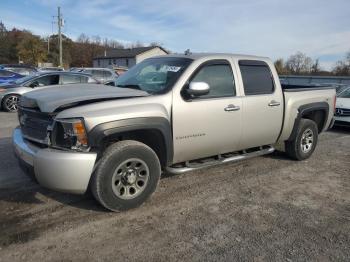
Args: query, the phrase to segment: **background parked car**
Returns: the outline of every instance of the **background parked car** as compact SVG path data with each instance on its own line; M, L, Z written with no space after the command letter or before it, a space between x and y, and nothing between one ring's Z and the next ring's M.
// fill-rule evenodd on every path
M14 72L2 69L0 69L0 84L9 82L14 81L20 78L22 78L25 76Z
M114 70L106 68L72 68L71 71L76 72L82 72L90 74L96 79L102 83L104 83L108 81L114 81L118 76L115 72Z
M343 89L341 93L337 95L336 107L335 118L335 125L340 126L350 126L350 87Z
M349 85L343 84L334 84L333 86L335 87L337 96L345 90L350 87Z
M51 72L64 71L64 68L58 67L41 67L37 69L41 72Z
M34 67L28 65L18 64L4 64L0 66L0 69L4 69L10 71L23 75L30 75L35 73L39 71Z
M26 76L13 82L10 82L6 84L0 84L0 104L3 110L10 112L16 112L18 108L18 102L21 95L27 92L32 91L37 88L40 88L53 85L59 85L81 83L100 83L90 75L84 73L74 72L40 72L33 75Z

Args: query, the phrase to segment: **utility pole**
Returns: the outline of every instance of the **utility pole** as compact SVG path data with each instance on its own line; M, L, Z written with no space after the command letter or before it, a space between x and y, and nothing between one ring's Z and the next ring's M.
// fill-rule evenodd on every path
M49 56L50 50L50 35L49 35L47 40L48 42L47 48L48 48L47 52Z
M58 30L59 46L59 67L63 67L62 52L62 39L61 28L63 25L62 20L63 22L62 17L60 7L58 7L58 14L57 18Z

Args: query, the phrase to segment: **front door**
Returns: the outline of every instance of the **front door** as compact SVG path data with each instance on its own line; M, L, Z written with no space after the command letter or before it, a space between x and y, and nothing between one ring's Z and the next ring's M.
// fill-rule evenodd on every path
M189 80L189 82L206 82L210 87L210 92L206 95L195 97L186 95L185 90L182 90L182 97L176 100L173 104L173 127L174 149L174 163L206 157L234 151L239 148L239 144L241 133L242 100L237 95L235 82L231 64L226 60L214 60L205 63L199 67Z

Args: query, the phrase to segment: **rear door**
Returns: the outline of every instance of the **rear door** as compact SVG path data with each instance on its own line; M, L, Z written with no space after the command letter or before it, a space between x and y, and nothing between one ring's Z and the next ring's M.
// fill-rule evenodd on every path
M242 139L241 144L243 148L248 148L275 143L281 130L283 121L283 95L280 86L276 86L273 75L268 64L262 61L248 60L240 60L238 63L241 74L244 91L244 96L242 101L243 105L242 118Z
M102 70L92 70L92 76L99 81L103 83L105 80L104 75L104 71Z
M105 72L104 70L104 82L109 80L113 80L113 78L112 73L106 70Z
M61 74L60 77L60 84L64 85L66 84L70 84L81 83L81 77L80 75L70 74Z
M237 93L234 72L228 60L210 60L201 65L192 75L188 80L188 84L182 88L181 97L173 102L173 114L174 162L180 162L230 152L239 149L239 145L241 133L241 99ZM191 82L205 82L210 86L210 90L209 94L197 97L187 97L185 90Z

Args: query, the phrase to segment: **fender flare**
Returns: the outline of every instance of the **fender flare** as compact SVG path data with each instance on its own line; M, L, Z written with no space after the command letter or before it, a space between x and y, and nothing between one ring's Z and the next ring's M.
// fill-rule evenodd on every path
M315 102L317 103L312 103L303 105L298 108L298 114L295 120L291 135L289 137L287 140L289 141L293 140L296 136L297 134L297 130L301 120L304 115L310 112L318 110L321 110L325 112L325 119L323 123L322 128L322 129L318 131L321 132L324 128L327 122L328 117L329 113L329 104L326 102Z
M168 119L161 117L142 117L140 118L135 118L119 120L109 122L100 124L94 127L88 134L88 138L90 146L95 147L99 147L103 139L112 135L116 135L120 133L124 133L129 131L146 130L155 130L159 131L162 135L166 149L166 162L168 166L172 163L174 151L173 148L173 142L172 131L170 123Z

